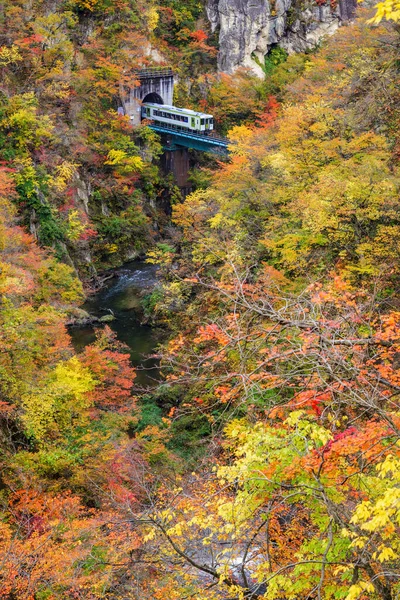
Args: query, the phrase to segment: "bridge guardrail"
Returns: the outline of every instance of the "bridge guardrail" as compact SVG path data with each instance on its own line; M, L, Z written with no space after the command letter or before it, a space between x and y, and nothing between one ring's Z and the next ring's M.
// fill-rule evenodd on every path
M230 142L227 138L221 136L211 135L198 134L194 133L189 130L178 129L173 126L168 124L163 124L162 126L151 124L148 126L161 133L173 133L177 135L180 135L189 139L195 139L213 145L227 147Z

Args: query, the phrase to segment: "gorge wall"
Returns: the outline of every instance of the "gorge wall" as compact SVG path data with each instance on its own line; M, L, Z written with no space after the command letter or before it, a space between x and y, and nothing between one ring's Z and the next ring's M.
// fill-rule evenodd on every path
M264 75L262 67L271 46L278 44L289 53L300 52L314 48L324 36L333 34L341 22L350 20L354 15L357 0L341 0L335 5L329 1L323 4L310 0L208 0L207 12L213 32L219 28L219 46L218 67L221 72L233 73L239 67L250 67L260 78Z

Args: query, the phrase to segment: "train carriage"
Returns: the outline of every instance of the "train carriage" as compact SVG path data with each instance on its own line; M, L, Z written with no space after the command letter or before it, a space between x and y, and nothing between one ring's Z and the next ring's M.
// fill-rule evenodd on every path
M142 119L148 119L153 121L157 124L167 126L172 126L174 129L187 130L197 133L202 133L207 134L214 130L214 121L212 115L167 105L151 103L142 103Z

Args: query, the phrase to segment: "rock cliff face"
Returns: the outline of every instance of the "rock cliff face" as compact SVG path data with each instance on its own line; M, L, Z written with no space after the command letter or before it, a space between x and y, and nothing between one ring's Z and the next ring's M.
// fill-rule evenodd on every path
M251 68L258 76L263 77L262 65L271 46L278 44L290 53L312 49L324 36L333 34L342 20L347 20L353 17L357 0L340 0L336 9L332 9L330 4L318 5L311 0L208 0L207 14L214 32L219 26L219 50L218 64L220 71L231 73L241 66Z

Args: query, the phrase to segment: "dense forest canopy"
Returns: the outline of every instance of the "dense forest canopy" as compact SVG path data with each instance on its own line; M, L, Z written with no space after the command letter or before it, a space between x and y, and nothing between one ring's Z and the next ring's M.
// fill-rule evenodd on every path
M217 37L210 31L203 2L120 0L4 0L0 8L0 569L0 598L7 600L182 600L191 598L205 600L395 600L400 592L400 336L399 13L397 2L386 1L341 28L311 53L290 55L275 47L266 58L264 80L243 68L231 75L217 72ZM78 352L72 345L67 326L105 270L138 255L158 266L158 284L143 300L145 319L164 328L166 341L159 348L161 379L149 390L137 388L128 350L107 326L96 329L96 340ZM163 143L146 124L134 128L117 110L120 98L138 84L137 71L156 62L173 67L179 77L175 103L213 113L220 132L229 135L229 161L194 155L193 192L183 198L173 180L159 169Z

